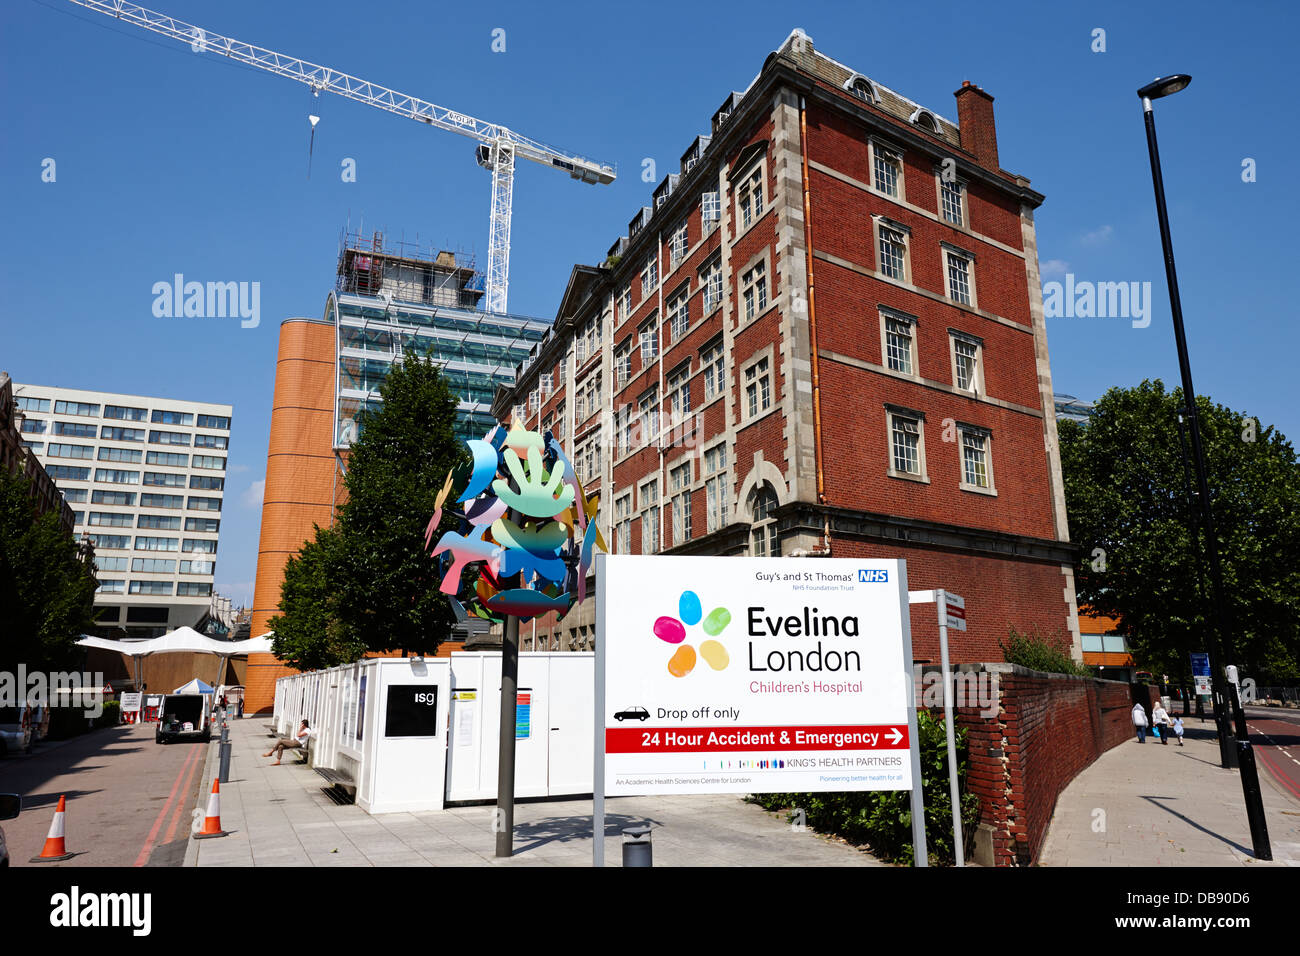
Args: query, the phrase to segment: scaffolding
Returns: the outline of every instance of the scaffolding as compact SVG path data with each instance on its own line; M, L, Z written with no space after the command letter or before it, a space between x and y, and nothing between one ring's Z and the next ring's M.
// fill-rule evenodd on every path
M485 276L476 269L474 256L457 251L451 251L420 243L388 239L378 230L367 236L344 230L341 236L335 289L338 293L377 297L389 297L392 301L431 306L476 310L485 293Z

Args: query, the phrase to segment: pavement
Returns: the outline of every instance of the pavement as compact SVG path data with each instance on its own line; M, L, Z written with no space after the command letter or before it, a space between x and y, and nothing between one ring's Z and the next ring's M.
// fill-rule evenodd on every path
M279 767L261 756L271 741L265 731L266 717L230 721L232 748L230 782L221 786L221 823L229 836L199 841L190 838L184 861L187 866L586 866L592 865L591 799L519 802L515 808L515 852L511 858L494 857L493 806L462 806L439 811L369 815L353 804L338 805L323 792L324 779L288 754ZM772 813L727 794L606 799L605 865L621 866L622 827L650 822L655 866L881 866L869 853L806 829L794 830L781 814ZM217 768L217 741L211 743L204 775L209 790Z
M1171 867L1188 866L1300 866L1300 801L1262 765L1259 769L1263 807L1273 853L1273 862L1255 859L1238 771L1221 768L1212 722L1200 723L1195 717L1185 720L1185 747L1179 748L1175 739L1166 746L1150 736L1140 746L1134 736L1107 752L1077 776L1059 796L1038 862L1044 866Z

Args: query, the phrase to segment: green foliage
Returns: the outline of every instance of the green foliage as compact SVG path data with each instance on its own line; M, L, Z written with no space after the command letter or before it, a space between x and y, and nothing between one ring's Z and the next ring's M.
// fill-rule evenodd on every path
M120 721L120 701L112 700L103 702L103 708L102 712L95 720L95 727L105 727L116 726Z
M1210 629L1193 546L1194 510L1187 493L1194 485L1194 471L1183 463L1184 446L1190 456L1190 440L1180 441L1178 412L1183 400L1179 388L1168 393L1159 380L1128 389L1113 388L1101 398L1089 423L1060 422L1060 445L1071 538L1084 552L1075 576L1078 601L1099 613L1117 617L1139 664L1153 671L1189 678L1188 652L1204 650ZM1300 677L1300 492L1300 467L1293 446L1277 430L1200 396L1197 401L1227 601L1226 618L1232 626L1237 665L1263 683L1286 683Z
M271 620L276 655L299 669L317 668L357 660L367 652L405 651L432 655L449 633L454 617L441 590L437 564L425 548L425 531L448 473L467 453L454 433L457 399L434 363L408 351L402 363L394 365L381 387L382 407L360 415L361 435L351 448L345 481L347 497L332 528L322 529L287 563L280 604L281 614Z
M72 665L79 655L73 643L93 625L95 581L91 564L79 560L78 545L52 512L37 517L29 492L29 479L0 468L0 670L14 671L20 661L30 668L61 669Z
M857 791L853 792L762 794L749 799L769 810L790 810L789 819L796 819L796 811L802 811L807 825L820 832L838 836L852 843L865 846L882 861L911 865L913 858L909 791ZM943 720L922 709L917 713L925 810L928 857L931 864L952 864L955 860L945 727ZM969 764L965 732L959 728L956 737L959 790L962 806L962 825L967 857L978 819L979 797L965 791L966 779Z
M1089 677L1093 676L1091 669L1081 663L1076 663L1070 655L1068 639L1063 634L1054 639L1043 636L1035 626L1028 632L1021 632L1011 626L1006 642L999 641L1005 661L1043 672Z

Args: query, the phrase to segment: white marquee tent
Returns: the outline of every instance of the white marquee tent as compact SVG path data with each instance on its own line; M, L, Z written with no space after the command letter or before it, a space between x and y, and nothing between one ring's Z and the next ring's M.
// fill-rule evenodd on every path
M121 641L85 636L76 643L81 646L113 651L133 658L135 672L133 676L137 687L142 683L142 661L145 656L161 653L212 653L221 659L221 673L227 660L231 657L255 653L271 653L272 632L242 641L219 641L201 634L186 625L157 638L132 641Z

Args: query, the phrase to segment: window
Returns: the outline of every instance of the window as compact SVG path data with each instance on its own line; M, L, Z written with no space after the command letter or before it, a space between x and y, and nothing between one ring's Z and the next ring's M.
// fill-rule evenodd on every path
M614 356L614 368L617 388L621 388L627 384L631 374L630 353L630 342L625 342L624 344L616 348Z
M149 442L152 443L189 446L191 442L191 436L186 433L181 433L151 430L149 433Z
M643 367L649 364L657 358L659 353L659 339L657 327L657 313L652 315L649 319L638 328L638 343L641 353L641 359Z
M942 216L948 222L962 227L965 223L965 185L959 181L950 182L943 179L940 173L940 203Z
M200 414L197 421L197 427L204 428L210 428L224 430L230 430L231 421L229 417ZM186 422L178 422L178 424L188 424L187 420Z
M140 480L140 472L108 469L95 469L95 482L138 484Z
M175 559L139 558L132 558L130 570L134 572L155 573L164 573L168 574L175 573L176 563Z
M669 243L671 268L675 269L685 259L688 249L688 229L687 222L683 221L671 232Z
M968 490L993 491L992 473L989 455L990 432L976 427L958 425L961 438L962 464L962 474L961 487Z
M616 552L622 554L628 554L631 550L631 513L632 499L630 493L615 501L615 526Z
M643 554L654 554L660 550L660 515L658 478L640 485L640 502L642 510L641 539Z
M631 450L632 446L634 425L631 413L632 405L623 405L615 412L615 421L619 446L625 453Z
M106 490L94 490L91 496L91 503L122 506L133 506L136 498L136 493L130 492ZM83 495L82 500L84 500L84 488Z
M140 463L143 453L138 449L128 449L109 447L100 447L98 451L98 459L102 460L132 463Z
M128 513L110 513L91 511L89 515L89 525L94 526L121 527L131 527L133 523L132 515Z
M205 469L224 470L226 466L226 457L201 455L195 454L192 460L192 467L198 469Z
M47 456L80 459L92 459L93 446L55 443L51 442L48 446Z
M560 401L557 405L555 411L556 418L553 428L554 437L561 442L565 439L566 433L566 402Z
M56 400L54 408L55 414L63 414L94 417L99 416L100 406L96 404Z
M84 481L88 480L90 472L89 468L50 464L46 466L46 470L50 477L56 481L70 480L75 481Z
M208 560L190 560L182 559L180 563L179 573L184 574L213 574L215 569L215 562Z
M707 315L720 305L722 300L722 274L719 260L714 260L701 271L700 280L703 291L703 314Z
M955 301L973 307L974 299L972 268L973 258L966 254L945 247L945 255L947 263L948 296Z
M49 423L45 420L25 418L22 421L20 430L24 433L35 434L41 434L45 433ZM55 423L59 425L64 423Z
M137 528L142 528L158 530L181 530L181 516L156 515L152 514L140 514L137 520Z
M189 496L187 504L187 510L210 511L221 511L222 499L211 497L201 497Z
M882 275L907 283L906 234L902 230L878 221L879 253L879 268Z
M228 446L228 438L224 436L201 434L196 434L193 441L194 447L211 448L225 450Z
M102 440L144 442L146 432L142 429L136 429L112 426L102 426L100 434Z
M87 501L88 490L83 487L78 489L62 489L61 492L65 500L70 503L79 503Z
M744 176L737 192L738 232L748 229L752 223L762 216L764 209L763 168L761 164Z
M207 476L201 476L195 475L190 477L189 482L189 488L192 490L224 490L224 478Z
M890 463L889 474L896 477L906 477L925 478L925 458L923 440L923 417L917 413L911 413L900 410L888 410L887 415L890 446Z
M770 360L768 356L764 356L746 367L743 372L746 416L751 419L771 408L771 381Z
M196 596L207 597L212 595L212 586L210 583L190 582L178 582L177 587L177 596Z
M710 533L725 527L727 520L729 493L726 480L727 455L725 442L705 451L704 465L707 512L707 529Z
M170 487L174 487L181 488L185 487L186 480L184 475L179 474L152 472L145 472L143 484L147 486Z
M118 594L124 593L126 583L124 579L99 579L98 586L95 593Z
M185 519L184 530L188 532L218 533L221 519L188 517Z
M977 393L983 391L982 366L982 343L979 339L949 330L953 353L953 378L955 386L959 389Z
M94 438L97 433L97 426L92 424L55 421L53 425L53 433L57 435ZM45 426L42 422L42 431Z
M187 467L189 463L189 455L182 453L172 453L149 451L146 456L146 464L174 467Z
M853 77L847 87L848 91L855 97L867 103L874 103L875 99L873 89L869 81L862 77Z
M670 488L673 494L671 499L672 533L672 542L674 546L679 546L689 541L692 537L691 518L691 496L690 491L692 466L689 461L669 471Z
M126 571L128 568L128 559L124 556L120 556L106 557L97 555L94 560L95 566L98 571Z
M912 319L903 317L882 313L885 363L889 369L909 376L914 374L915 364L915 346Z
M153 410L151 420L154 423L189 426L193 424L193 415L190 413L182 413L173 411L161 410Z
M182 551L189 553L202 553L215 554L217 550L217 541L208 539L197 539L185 538L183 544Z
M683 423L691 411L690 388L690 363L688 359L669 376L667 383L668 394L670 406L670 424L675 427Z
M619 321L624 321L630 317L632 313L631 287L629 286L624 288L619 301Z
M767 302L766 262L761 261L742 274L742 296L746 322L766 310Z
M658 284L658 257L652 254L646 261L641 272L642 299L649 297Z
M137 421L145 421L147 417L147 409L113 405L105 405L103 411L103 418Z
M46 443L29 441L25 439L20 439L20 444L23 448L32 450L37 453L41 453L44 449Z
M764 483L751 492L749 503L753 519L750 535L750 553L752 557L779 557L781 551L774 511L778 507L779 501L776 493L770 484Z
M124 550L129 548L130 542L130 536L120 535L90 534L89 537L93 546L97 551L106 549L117 550Z
M142 493L141 498L141 507L168 508L182 508L184 503L184 496L149 493Z
M22 411L39 412L48 412L50 408L50 399L35 398L22 396L16 396L14 400L18 409Z
M722 342L719 341L701 351L701 368L703 372L705 383L705 400L709 401L724 390L724 378L725 358Z
M642 394L638 401L638 407L641 436L641 441L647 443L653 441L657 443L659 436L659 418L660 410L658 394L658 388L656 387Z
M129 584L129 593L145 595L173 595L174 583L167 581L142 581L132 580Z
M158 551L176 551L179 543L177 538L167 537L135 536L135 550Z
M701 193L701 215L704 235L708 236L719 226L721 218L721 194L717 191L709 191Z
M902 199L902 162L900 153L892 148L872 140L871 145L873 160L873 184L878 191L897 199Z
M689 326L689 289L684 289L670 300L667 307L671 340L677 340L684 336Z

